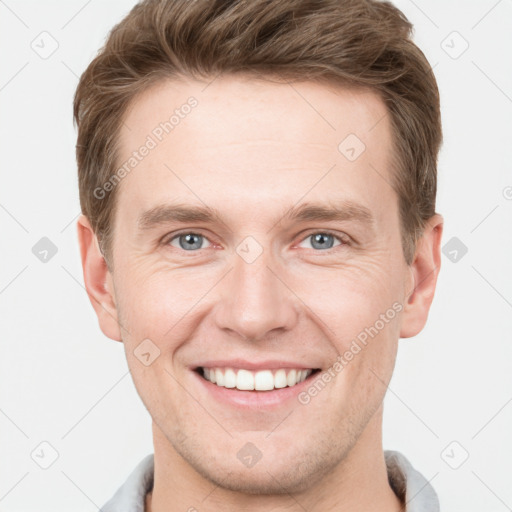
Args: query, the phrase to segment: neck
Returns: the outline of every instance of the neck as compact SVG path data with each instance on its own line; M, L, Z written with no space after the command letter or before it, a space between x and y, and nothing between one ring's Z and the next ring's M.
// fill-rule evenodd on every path
M382 404L366 427L356 443L346 456L327 477L300 492L291 494L283 490L283 494L273 495L246 494L237 492L218 486L198 473L177 453L159 428L153 423L154 458L155 466L153 491L147 495L145 512L159 512L196 511L205 508L212 512L230 511L259 512L297 512L314 508L325 511L376 512L402 512L406 509L403 501L396 496L389 484L382 444Z

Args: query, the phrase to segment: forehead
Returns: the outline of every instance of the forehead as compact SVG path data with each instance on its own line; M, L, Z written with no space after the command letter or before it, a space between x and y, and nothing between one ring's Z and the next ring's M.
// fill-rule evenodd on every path
M313 142L336 147L346 134L354 132L373 145L377 142L387 143L388 123L384 119L388 111L379 96L371 90L342 87L326 82L281 82L245 75L223 75L207 81L198 81L188 78L161 80L133 99L124 115L124 124L120 133L121 148L129 151L149 134L165 145L167 139L174 138L183 142L191 132L202 139L190 140L191 145L206 147L221 143L240 142L258 138L274 139L283 143L309 143ZM171 131L165 131L164 126L170 119ZM372 134L377 120L380 129ZM159 135L160 123L164 133Z
M140 212L175 198L195 204L206 203L218 210L224 207L256 208L264 206L267 211L274 205L292 207L303 197L316 202L324 198L326 203L342 199L362 203L375 211L377 217L386 212L386 201L397 201L390 184L391 133L386 109L381 99L373 92L311 82L282 83L248 77L227 75L203 82L192 80L165 80L151 87L133 101L125 114L119 137L118 168L130 161L132 165L125 165L127 173L118 186L121 206L129 204L131 212Z

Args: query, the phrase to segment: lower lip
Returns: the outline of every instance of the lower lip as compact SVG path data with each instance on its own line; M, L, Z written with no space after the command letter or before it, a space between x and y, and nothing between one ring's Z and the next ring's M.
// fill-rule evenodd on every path
M315 372L310 375L303 381L293 386L266 391L243 391L236 388L229 388L218 386L203 378L197 371L193 371L195 378L199 380L201 384L216 400L229 405L245 408L264 408L268 409L283 406L288 401L294 399L298 400L297 395L311 384L311 383L320 372Z

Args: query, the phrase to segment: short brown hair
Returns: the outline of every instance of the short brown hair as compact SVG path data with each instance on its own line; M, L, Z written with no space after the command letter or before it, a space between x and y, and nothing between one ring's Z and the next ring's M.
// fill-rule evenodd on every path
M93 191L103 186L116 171L118 138L123 116L134 97L158 81L175 77L212 78L221 73L252 73L265 76L277 76L300 80L321 80L353 87L369 88L379 94L390 115L394 143L392 185L398 196L403 252L408 265L413 261L417 241L423 232L426 222L435 212L437 177L437 157L442 138L439 97L435 76L424 54L412 41L412 26L402 12L388 2L372 0L217 0L144 0L133 7L126 17L112 29L105 43L81 77L74 98L74 120L78 128L76 151L78 168L80 202L83 213L90 221L106 260L111 268L112 229L115 209L116 188L99 199Z

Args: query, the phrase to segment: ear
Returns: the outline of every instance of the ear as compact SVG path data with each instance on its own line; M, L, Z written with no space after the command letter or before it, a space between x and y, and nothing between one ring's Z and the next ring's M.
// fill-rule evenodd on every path
M418 241L414 259L409 267L411 278L406 285L411 288L406 290L404 309L400 334L401 339L416 336L424 327L428 317L428 313L433 299L441 263L441 242L443 227L443 217L437 213L428 220L422 236Z
M102 331L106 336L116 341L122 341L115 299L112 276L108 268L103 255L100 250L96 236L87 217L81 214L77 222L77 228L83 272L84 281L87 293L98 318L99 324Z

